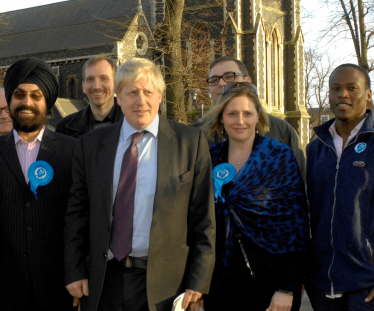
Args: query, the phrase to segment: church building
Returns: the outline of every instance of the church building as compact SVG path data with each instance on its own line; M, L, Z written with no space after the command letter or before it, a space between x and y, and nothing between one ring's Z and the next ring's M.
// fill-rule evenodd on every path
M194 75L199 82L191 82L190 89L199 90L198 94L206 94L207 85L203 84L209 72L209 62L222 55L233 55L245 64L253 81L257 85L260 99L267 112L282 118L289 122L299 135L301 145L305 147L309 140L309 117L305 104L304 67L304 41L301 23L301 0L185 0L184 19L186 25L183 30L182 47L186 52L186 67L195 68ZM43 59L52 66L58 78L60 91L55 110L56 120L84 107L82 87L82 68L85 61L93 55L102 54L117 59L119 65L131 57L145 57L155 61L161 68L165 65L164 58L158 52L155 33L165 18L165 0L72 0L63 2L10 12L6 13L9 24L0 28L0 72L5 71L16 60L34 56ZM202 54L206 51L207 57L194 57ZM166 109L165 103L161 110L165 115ZM192 65L198 59L199 63Z

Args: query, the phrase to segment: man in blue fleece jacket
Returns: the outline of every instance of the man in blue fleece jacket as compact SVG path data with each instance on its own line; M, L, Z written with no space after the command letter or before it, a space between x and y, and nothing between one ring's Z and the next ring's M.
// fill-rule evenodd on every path
M310 208L312 241L311 245L312 259L307 285L308 294L314 310L374 310L374 248L374 121L371 109L367 109L371 104L370 78L364 68L351 64L345 64L336 68L329 78L329 98L330 106L335 118L313 129L318 137L307 146L307 189Z

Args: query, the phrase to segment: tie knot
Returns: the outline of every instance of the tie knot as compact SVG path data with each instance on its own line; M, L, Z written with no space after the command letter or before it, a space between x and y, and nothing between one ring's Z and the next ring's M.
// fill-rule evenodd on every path
M133 141L135 145L136 144L140 141L143 136L144 136L145 132L137 132L133 134L132 135L132 143Z

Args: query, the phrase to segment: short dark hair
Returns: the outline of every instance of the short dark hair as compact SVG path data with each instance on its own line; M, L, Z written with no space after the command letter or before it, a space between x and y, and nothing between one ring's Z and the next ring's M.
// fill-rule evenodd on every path
M93 56L86 61L82 69L82 73L83 81L85 81L86 73L85 75L85 70L89 67L96 64L101 61L104 60L108 62L112 68L113 73L113 77L115 76L117 69L117 65L115 60L103 55L96 55L94 56Z
M228 61L234 61L238 66L241 72L242 73L246 76L249 76L248 70L247 69L243 63L239 60L232 56L223 56L214 60L210 65L210 70L218 64L221 63Z
M355 64L350 63L347 63L340 65L334 69L330 76L329 81L330 84L331 75L332 76L336 70L341 68L350 67L354 68L360 71L363 75L366 81L366 89L369 90L371 89L371 83L369 75L367 71L362 67Z

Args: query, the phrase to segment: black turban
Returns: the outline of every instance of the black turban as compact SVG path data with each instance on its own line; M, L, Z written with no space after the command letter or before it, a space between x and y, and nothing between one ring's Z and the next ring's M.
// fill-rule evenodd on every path
M42 92L45 98L48 110L52 108L58 96L58 83L54 72L50 66L43 60L36 58L31 58L27 59L19 60L12 65L6 72L4 83L5 94L8 105L10 105L11 98L14 91L20 84L36 84Z

